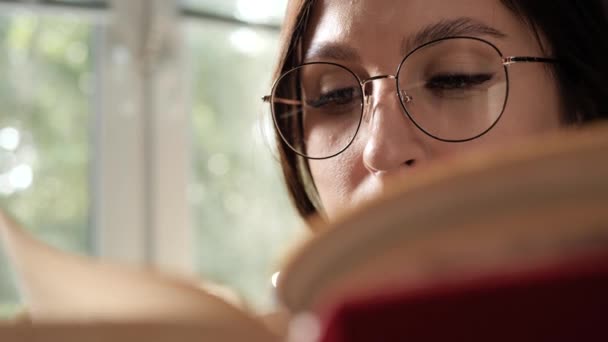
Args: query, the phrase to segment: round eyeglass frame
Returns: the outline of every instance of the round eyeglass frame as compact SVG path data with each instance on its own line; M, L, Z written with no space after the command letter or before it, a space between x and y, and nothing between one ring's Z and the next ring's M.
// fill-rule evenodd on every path
M282 140L294 153L304 158L314 160L323 160L332 158L342 153L352 145L361 127L363 121L365 106L365 85L370 82L380 79L394 79L400 104L405 114L416 127L425 134L430 137L443 142L454 143L462 143L477 139L491 131L498 123L502 117L506 108L509 99L510 85L508 66L517 63L556 63L557 59L542 57L518 56L505 57L500 50L492 43L482 38L469 36L451 36L430 41L423 44L408 52L398 65L395 75L377 75L363 80L349 68L340 64L331 62L309 62L301 64L288 70L281 74L273 84L271 94L263 97L262 101L271 103L270 104L274 125ZM491 125L482 132L477 134L472 137L464 139L446 139L438 137L422 127L412 116L405 105L401 88L399 84L399 75L407 59L418 51L431 45L450 40L456 40L458 39L466 39L480 42L492 48L497 54L501 61L505 74L506 87L504 101L500 113ZM334 154L324 157L313 157L299 151L294 147L284 135L277 121L274 105L275 96L278 86L283 79L291 73L304 67L310 65L319 65L317 64L335 66L347 71L357 80L361 89L360 95L361 99L361 110L359 116L359 121L350 142L343 148Z

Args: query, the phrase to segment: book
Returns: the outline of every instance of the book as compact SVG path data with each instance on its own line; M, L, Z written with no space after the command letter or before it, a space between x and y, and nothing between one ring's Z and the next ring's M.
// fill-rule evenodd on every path
M23 336L43 336L45 340L129 340L134 338L150 340L275 341L464 340L566 341L578 336L590 340L608 340L604 310L608 304L608 238L608 124L598 124L516 143L508 148L490 148L461 156L395 182L389 191L359 207L346 211L330 223L318 218L309 223L316 234L293 249L286 258L278 281L277 298L282 305L275 319L263 319L199 287L197 281L152 270L137 269L62 252L35 240L5 214L0 215L0 236L13 267L33 323L25 325L0 325L0 340L23 340Z

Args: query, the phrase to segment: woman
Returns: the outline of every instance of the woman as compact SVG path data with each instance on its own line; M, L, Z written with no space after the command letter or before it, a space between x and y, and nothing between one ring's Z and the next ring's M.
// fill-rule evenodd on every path
M392 176L414 172L428 164L483 146L498 145L608 116L608 65L603 61L608 54L608 24L603 1L545 0L530 1L518 0L290 0L282 36L282 48L271 95L264 98L272 107L283 171L292 198L303 218L319 213L331 219L343 208L350 207L382 191Z

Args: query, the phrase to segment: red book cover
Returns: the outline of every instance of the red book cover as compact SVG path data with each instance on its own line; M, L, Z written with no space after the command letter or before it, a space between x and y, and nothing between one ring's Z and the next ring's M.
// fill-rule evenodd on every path
M470 342L483 341L504 342L523 341L608 341L608 255L525 272L497 275L464 283L374 296L350 301L338 307L326 324L321 342L392 341L465 341Z

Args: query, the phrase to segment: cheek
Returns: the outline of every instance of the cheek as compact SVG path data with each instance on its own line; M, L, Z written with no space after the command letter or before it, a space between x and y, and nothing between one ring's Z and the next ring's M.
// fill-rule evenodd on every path
M345 151L336 157L324 160L310 160L309 164L311 172L313 178L325 211L330 214L338 211L345 207L345 203L349 203L357 187L361 182L365 176L365 169L362 163L361 156L361 149L356 142Z

